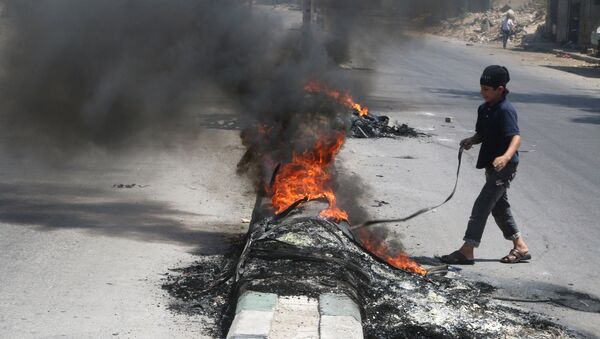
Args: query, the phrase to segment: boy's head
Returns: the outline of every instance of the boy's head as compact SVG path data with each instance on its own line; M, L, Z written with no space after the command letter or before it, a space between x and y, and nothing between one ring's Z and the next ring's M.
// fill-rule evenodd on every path
M486 67L480 79L481 91L481 95L487 103L495 103L508 93L507 84L510 80L510 76L508 71L505 67L497 65L493 65Z

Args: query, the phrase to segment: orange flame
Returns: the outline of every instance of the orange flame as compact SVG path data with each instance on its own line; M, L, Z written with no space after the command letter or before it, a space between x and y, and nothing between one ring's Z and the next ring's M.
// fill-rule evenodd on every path
M328 208L320 212L320 217L333 219L337 221L344 220L348 220L348 214L336 206L336 198L330 185L331 181L331 175L329 171L334 161L336 155L342 147L345 137L345 133L337 132L333 141L320 137L316 142L314 148L300 154L294 153L290 162L282 166L275 179L272 189L272 204L278 214L283 211L295 202L304 198L313 199L325 198L329 204Z
M348 213L337 207L336 198L331 187L331 175L329 171L337 154L343 145L345 137L345 133L339 132L332 138L319 137L316 142L314 148L302 153L292 153L292 160L281 167L276 177L271 189L272 196L271 201L276 213L280 213L299 200L306 198L310 200L325 198L329 204L328 208L320 212L319 216L337 221L348 221ZM391 256L388 246L381 241L376 239L363 229L359 235L364 248L394 267L425 276L427 271L410 258L406 253L399 251ZM311 93L322 92L345 106L356 110L360 116L368 115L369 110L354 101L352 97L346 92L341 92L317 81L310 81L305 85L304 90ZM264 127L258 132L264 134L268 133L268 129Z
M390 254L390 250L386 244L379 240L377 240L370 234L366 230L362 229L359 234L359 237L364 248L386 262L394 267L418 274L423 276L427 274L427 270L422 267L413 260L409 258L407 254L402 251L396 251L395 255Z
M305 92L315 93L315 92L319 93L323 92L328 96L332 98L341 104L357 111L361 117L368 115L369 109L355 102L352 97L348 92L343 92L339 91L317 81L308 81L304 87Z

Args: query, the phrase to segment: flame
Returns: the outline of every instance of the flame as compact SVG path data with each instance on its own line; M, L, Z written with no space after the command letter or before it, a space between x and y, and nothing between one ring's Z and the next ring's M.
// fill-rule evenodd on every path
M337 207L336 198L331 187L331 175L329 171L335 159L345 140L345 134L341 132L336 132L333 138L320 135L313 148L302 153L293 152L291 161L282 166L277 174L270 191L272 195L271 201L276 213L280 213L299 200L306 198L310 200L325 198L329 204L328 208L320 212L319 216L323 218L332 219L338 222L342 220L348 221L348 213ZM363 229L359 235L364 248L394 267L422 275L426 275L427 271L410 258L406 253L399 251L392 255L388 246ZM351 95L346 92L341 92L317 81L309 81L304 88L305 92L316 93L323 93L349 108L355 109L361 117L368 115L369 110L354 101ZM270 128L263 126L258 130L261 135L268 134Z
M366 230L362 229L359 233L359 237L364 248L389 264L394 267L424 276L428 271L422 267L408 256L405 252L398 250L395 254L391 254L387 245L380 240L375 239L375 237Z
M304 91L312 93L324 93L328 96L332 98L341 104L357 111L361 117L368 115L369 109L355 102L352 97L348 92L343 92L339 91L317 81L308 81L304 87Z
M319 137L313 148L302 153L294 153L290 162L282 166L278 172L272 187L272 204L278 214L297 201L306 198L310 200L322 198L326 199L329 204L328 208L320 212L319 217L333 219L337 221L348 220L348 214L336 206L336 198L331 187L331 176L329 170L344 142L345 136L344 132L337 132L333 138Z

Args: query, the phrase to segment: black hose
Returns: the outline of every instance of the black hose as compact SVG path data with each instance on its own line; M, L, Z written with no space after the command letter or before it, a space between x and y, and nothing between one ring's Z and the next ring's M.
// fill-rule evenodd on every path
M447 203L452 198L456 191L457 187L461 164L462 160L462 156L464 148L461 146L458 152L458 163L456 175L456 179L453 190L447 198L440 204L434 206L421 209L407 216L402 218L390 219L385 219L371 220L367 221L355 226L351 226L351 230L356 230L358 229L372 226L376 224L388 223L397 222L404 222L437 208Z

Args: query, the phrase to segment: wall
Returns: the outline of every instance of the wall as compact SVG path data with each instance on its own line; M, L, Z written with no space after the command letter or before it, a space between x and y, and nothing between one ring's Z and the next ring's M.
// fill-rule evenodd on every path
M586 0L582 2L581 22L579 36L579 40L581 47L589 47L591 42L590 39L591 34L600 24L600 0L597 5L595 0Z
M556 27L556 42L562 43L568 41L568 32L569 10L569 6L570 0L558 0L558 5Z

